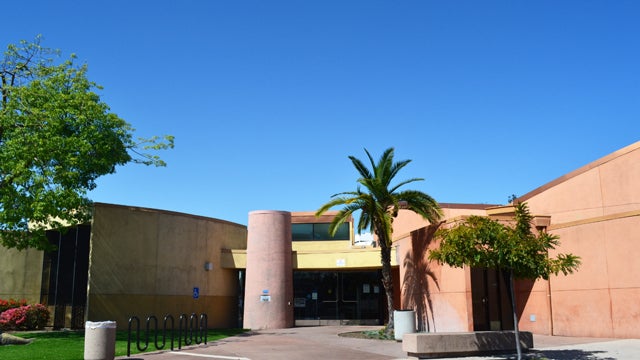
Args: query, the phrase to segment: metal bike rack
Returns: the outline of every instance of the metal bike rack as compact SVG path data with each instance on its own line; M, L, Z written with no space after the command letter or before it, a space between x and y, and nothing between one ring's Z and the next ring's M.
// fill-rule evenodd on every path
M167 314L163 320L161 338L161 345L158 339L159 332L158 325L158 320L155 315L151 315L146 318L146 327L144 339L144 343L141 342L140 319L136 316L130 316L128 324L127 358L131 356L132 331L133 324L135 323L136 345L138 351L143 352L149 348L151 331L153 331L153 344L156 350L164 350L167 340L167 332L169 332L171 350L174 350L174 345L175 323L174 318L171 314ZM189 346L195 342L195 344L207 343L208 318L207 314L200 314L192 313L188 318L186 314L181 314L179 318L178 333L178 349L181 349L183 341L185 346Z

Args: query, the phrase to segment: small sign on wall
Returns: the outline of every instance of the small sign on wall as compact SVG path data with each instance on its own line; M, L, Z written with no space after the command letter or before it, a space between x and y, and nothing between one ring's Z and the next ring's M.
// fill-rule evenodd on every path
M260 297L260 301L263 302L270 302L271 300L271 296L269 295L261 295Z
M198 299L199 297L199 287L194 287L193 290L193 297L194 299Z

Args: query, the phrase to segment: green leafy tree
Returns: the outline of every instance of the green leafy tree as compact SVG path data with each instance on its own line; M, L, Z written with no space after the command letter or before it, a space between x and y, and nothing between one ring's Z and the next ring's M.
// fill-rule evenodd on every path
M471 216L452 228L441 228L436 235L442 239L439 248L431 251L429 255L429 259L455 267L461 267L465 266L494 269L500 272L508 285L514 322L518 359L521 359L521 348L519 340L518 319L515 304L514 279L549 279L549 275L568 274L578 269L580 262L580 258L571 254L559 254L554 258L549 257L548 252L556 248L559 244L559 237L545 231L533 232L531 222L533 218L530 213L526 203L516 203L515 208L515 223L512 227L487 217Z
M361 212L357 227L358 232L368 230L375 234L380 245L382 272L382 281L385 291L388 309L387 330L387 336L392 333L394 326L394 320L393 281L391 271L391 255L393 224L393 219L397 216L400 209L407 209L420 215L432 224L441 218L441 211L437 202L430 196L422 192L414 190L400 190L401 186L424 179L418 178L413 178L391 185L400 170L412 161L406 160L394 162L394 148L388 148L376 163L369 152L365 149L371 168L367 168L362 161L351 155L349 158L360 175L357 181L365 190L358 186L356 191L338 193L332 196L332 200L325 204L316 212L316 217L336 206L343 206L334 218L330 226L330 232L334 235L339 226L349 219L356 212Z
M91 204L86 193L96 187L96 178L115 172L116 166L131 162L160 166L166 165L158 156L146 152L173 147L173 136L133 139L134 129L125 121L112 112L95 91L102 88L87 78L87 65L75 65L73 54L67 61L57 61L60 52L40 46L40 36L31 42L22 41L18 44L9 44L0 63L0 243L6 247L19 249L32 248L45 249L49 247L44 234L47 229L57 229L85 222L90 218Z

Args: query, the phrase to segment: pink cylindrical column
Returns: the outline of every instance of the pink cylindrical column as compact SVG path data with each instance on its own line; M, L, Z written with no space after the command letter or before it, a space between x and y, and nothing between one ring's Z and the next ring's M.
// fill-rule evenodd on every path
M291 229L291 213L282 211L270 211L260 210L250 212L248 222L246 273L244 308L244 320L243 327L256 330L261 329L273 329L294 327L293 305L293 287Z

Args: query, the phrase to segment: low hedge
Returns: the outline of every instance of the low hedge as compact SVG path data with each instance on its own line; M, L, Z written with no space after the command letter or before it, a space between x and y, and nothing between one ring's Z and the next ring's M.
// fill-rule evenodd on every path
M49 310L43 304L26 305L26 301L20 301L11 300L0 302L0 305L5 305L7 309L0 313L0 331L19 330L36 330L43 329L49 320L50 316Z

